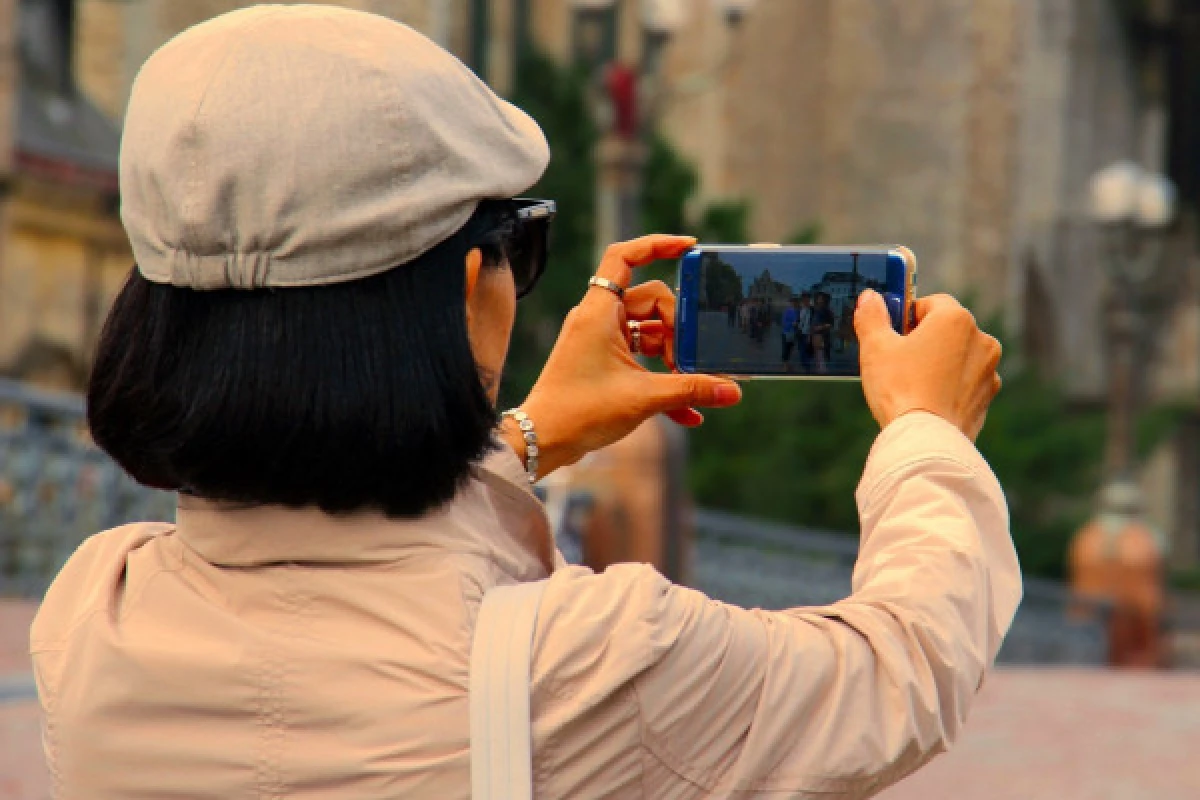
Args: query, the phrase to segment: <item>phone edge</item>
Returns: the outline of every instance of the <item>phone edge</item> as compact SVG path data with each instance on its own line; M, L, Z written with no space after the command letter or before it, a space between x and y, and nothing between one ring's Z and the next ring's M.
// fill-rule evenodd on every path
M675 333L675 349L676 371L682 374L697 374L695 362L698 328L694 321L695 313L691 306L697 301L698 293L692 292L685 303L683 288L685 271L698 276L700 261L706 248L716 250L760 250L762 246L709 244L696 246L680 257L675 289L677 301ZM908 334L915 325L915 310L917 271L917 259L912 250L905 245L827 246L819 245L792 245L771 247L789 251L852 252L860 253L873 251L900 258L904 265L904 282L902 316L902 334ZM796 381L861 382L861 373L854 375L772 375L725 373L720 375L738 382L749 381Z
M680 258L675 289L677 301L675 327L675 359L677 371L684 374L696 374L696 365L695 358L698 335L698 327L694 305L697 301L698 293L692 290L686 298L683 289L685 282L685 274L692 273L698 280L700 260L704 251L698 246L691 249Z

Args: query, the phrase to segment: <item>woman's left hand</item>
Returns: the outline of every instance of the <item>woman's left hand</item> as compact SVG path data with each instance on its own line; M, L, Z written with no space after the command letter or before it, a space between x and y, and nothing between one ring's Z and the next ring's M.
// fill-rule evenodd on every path
M569 313L541 375L521 408L531 417L538 433L541 475L574 462L587 453L622 439L651 416L662 412L681 425L696 426L704 420L694 406L722 407L737 404L742 394L735 382L711 375L655 373L644 368L633 355L628 320L641 322L640 353L650 357L662 357L668 366L674 368L675 296L660 280L627 289L623 299L601 287L589 287L581 303ZM660 259L677 258L696 243L692 237L653 235L609 246L596 274L622 287L629 287L633 269ZM518 453L524 452L519 433L513 425L504 431Z

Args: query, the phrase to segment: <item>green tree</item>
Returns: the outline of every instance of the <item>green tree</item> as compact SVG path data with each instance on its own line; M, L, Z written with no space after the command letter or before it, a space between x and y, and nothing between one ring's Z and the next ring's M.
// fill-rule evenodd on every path
M565 314L577 302L594 267L595 235L594 224L596 179L592 152L598 139L587 100L587 76L578 69L560 67L548 57L530 48L519 58L512 101L537 120L551 145L551 160L541 181L527 193L531 196L555 199L558 209L552 228L548 268L536 291L521 301L502 390L502 403L509 405L519 402L532 386L555 340Z
M710 265L705 271L705 290L710 308L739 303L743 298L743 288L741 279L731 265L724 261L719 261L714 265Z
M810 527L854 533L858 523L853 494L877 430L858 384L754 382L744 385L744 400L738 407L708 413L705 424L690 434L689 481L699 504ZM1029 369L1006 372L1004 388L994 403L978 445L1001 481L1009 502L1014 538L1027 573L1061 577L1067 541L1088 515L1099 480L1104 434L1102 412L1073 407L1058 387ZM549 269L537 291L521 303L504 390L505 402L518 402L533 382L569 308L577 301L593 267L595 174L591 155L597 138L586 102L586 76L529 52L519 62L514 101L538 120L551 144L552 159L545 177L530 193L559 201ZM747 241L750 205L742 200L714 203L688 213L699 184L696 171L659 136L651 140L642 197L642 222L645 230L689 233L706 242L739 243ZM1140 425L1142 453L1173 424L1170 410L1147 413ZM789 243L813 243L820 239L820 227L810 222L797 228ZM642 273L674 282L675 264L661 264Z

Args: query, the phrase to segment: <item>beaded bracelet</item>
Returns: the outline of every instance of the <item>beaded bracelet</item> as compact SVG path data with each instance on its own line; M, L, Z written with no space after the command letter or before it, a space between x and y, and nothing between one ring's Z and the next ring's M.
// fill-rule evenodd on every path
M519 409L510 409L502 412L502 417L515 419L522 433L526 448L526 469L530 484L537 483L539 447L537 435L532 421L525 412Z

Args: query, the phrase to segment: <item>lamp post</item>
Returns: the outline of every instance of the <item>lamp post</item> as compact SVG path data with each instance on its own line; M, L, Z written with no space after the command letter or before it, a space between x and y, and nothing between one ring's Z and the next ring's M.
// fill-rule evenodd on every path
M1096 172L1090 183L1090 211L1099 233L1099 252L1106 278L1103 330L1108 369L1108 426L1104 465L1105 481L1093 519L1073 538L1068 556L1073 588L1081 595L1099 598L1111 604L1109 627L1109 662L1118 666L1156 666L1162 663L1160 621L1163 605L1161 544L1142 517L1143 499L1135 479L1135 426L1150 349L1147 345L1157 327L1154 315L1163 316L1172 302L1178 267L1166 258L1167 230L1174 216L1175 189L1168 179L1129 162L1118 162Z
M643 173L649 141L670 88L663 85L663 56L671 40L679 33L699 0L641 0L637 8L641 37L640 57L632 66L619 58L617 12L632 7L637 0L571 0L575 13L575 56L592 70L593 110L601 135L597 149L596 244L601 252L610 242L632 238L640 232ZM672 580L686 583L689 541L687 517L688 498L683 483L685 444L680 428L655 417L627 437L576 466L556 490L560 493L587 493L589 512L584 528L582 548L587 564L597 570L619 561L650 561ZM732 29L736 29L756 0L714 0L711 5ZM710 72L719 74L727 63L726 57ZM702 76L701 86L708 85L708 76Z
M1108 437L1104 464L1108 483L1125 483L1131 481L1134 457L1134 425L1138 403L1138 380L1144 373L1144 359L1137 358L1145 337L1147 315L1159 310L1163 280L1169 278L1165 252L1166 230L1173 218L1175 189L1167 177L1145 171L1131 162L1118 162L1095 173L1090 184L1091 213L1100 231L1100 252L1107 279L1104 322L1109 363Z
M599 251L612 242L633 237L640 232L641 191L648 140L658 121L667 87L663 85L662 62L666 47L684 26L699 0L642 0L637 4L641 31L641 58L632 66L618 57L616 14L633 3L629 0L570 0L575 11L577 56L593 69L594 114L602 132L596 155L597 173L596 240ZM711 7L722 16L730 30L737 30L757 0L711 0ZM725 65L720 63L715 71L721 71Z

